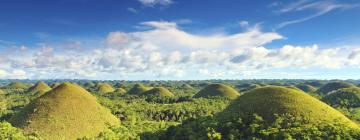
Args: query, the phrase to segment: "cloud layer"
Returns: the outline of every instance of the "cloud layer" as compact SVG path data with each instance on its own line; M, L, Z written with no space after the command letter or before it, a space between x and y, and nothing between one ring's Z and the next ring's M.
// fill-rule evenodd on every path
M275 69L311 69L315 68L334 69L340 69L350 67L360 67L360 50L356 47L342 46L330 48L322 48L316 45L306 46L302 46L286 45L281 47L271 48L265 46L273 41L284 39L283 36L275 32L263 32L259 27L249 28L244 32L232 34L213 34L201 35L190 33L181 29L176 23L163 21L150 21L139 24L150 29L134 32L125 32L117 31L109 33L104 39L103 45L96 48L91 49L78 42L56 46L45 44L33 47L19 46L14 46L0 52L0 78L79 78L102 79L175 79L179 78L194 79L203 77L208 78L240 78L241 75L254 75Z

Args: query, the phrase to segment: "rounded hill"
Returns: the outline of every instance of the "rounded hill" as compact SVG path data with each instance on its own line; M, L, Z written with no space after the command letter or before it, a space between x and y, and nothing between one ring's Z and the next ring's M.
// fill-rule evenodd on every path
M140 95L144 92L152 88L146 87L144 85L140 84L135 84L128 92L128 94L133 95Z
M62 84L58 82L56 82L52 84L51 85L50 87L54 89L55 88L60 85Z
M269 86L252 90L244 94L235 100L222 112L217 115L217 116L220 121L225 121L232 120L240 118L245 118L251 115L256 114L260 116L267 122L272 123L276 118L276 116L279 116L287 118L298 118L305 119L300 123L307 124L316 124L324 122L331 123L339 122L343 123L347 126L355 128L359 128L357 125L342 114L333 108L326 104L301 91L279 86Z
M310 85L304 84L299 84L295 86L297 87L297 88L307 93L312 93L316 91L316 88Z
M7 88L12 89L26 89L29 87L27 85L21 82L13 82L9 84L5 87Z
M114 92L114 93L121 94L121 95L126 93L126 90L123 88L117 88Z
M60 85L56 88L44 94L24 107L22 111L12 117L9 121L13 125L22 129L26 133L36 133L44 139L74 139L87 136L95 136L106 128L108 123L110 125L118 124L119 120L115 116L110 113L110 111L103 107L97 102L95 97L81 87L70 83L65 83Z
M147 91L143 92L142 96L143 95L148 96L152 96L167 97L171 97L175 95L167 89L163 87L156 87L154 88L153 88Z
M337 107L342 107L351 108L360 107L360 88L356 87L349 87L351 88L346 88L340 89L336 91L325 96L322 100L326 103L332 106Z
M209 85L205 87L205 88L201 90L195 95L194 94L194 98L205 97L210 97L217 96L226 97L230 99L235 99L239 96L240 96L239 92L238 92L234 89L230 87L223 84L209 84Z
M331 82L329 83L328 83L319 88L316 92L320 94L328 94L328 93L342 88L346 88L353 87L354 85L350 83L344 82Z
M99 83L97 86L97 91L101 93L105 93L114 92L115 90L110 84L106 83Z
M42 82L39 82L37 83L33 86L28 89L28 92L33 93L37 93L42 94L51 90L51 89L46 83Z

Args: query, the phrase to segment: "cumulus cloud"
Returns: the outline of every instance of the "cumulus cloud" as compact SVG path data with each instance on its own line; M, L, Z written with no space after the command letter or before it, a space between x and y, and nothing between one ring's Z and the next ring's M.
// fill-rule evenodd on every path
M198 75L211 78L220 78L228 76L233 77L237 75L253 75L259 72L271 69L286 69L290 68L299 69L321 68L330 69L339 69L351 66L360 66L360 51L355 48L344 47L322 48L318 45L306 46L301 46L287 45L274 48L267 48L266 45L271 42L277 40L285 38L276 32L264 32L259 28L252 28L243 32L232 34L220 34L199 35L184 31L175 22L158 21L140 22L140 25L152 27L147 30L132 32L124 32L118 31L112 32L104 39L106 44L86 51L82 51L64 50L64 47L58 47L44 44L30 49L24 46L13 47L16 49L0 54L0 76L8 78L14 77L21 78L73 78L130 79L132 76L137 77L151 77L156 79L166 77L190 77L194 75ZM77 43L78 47L83 48L82 43Z

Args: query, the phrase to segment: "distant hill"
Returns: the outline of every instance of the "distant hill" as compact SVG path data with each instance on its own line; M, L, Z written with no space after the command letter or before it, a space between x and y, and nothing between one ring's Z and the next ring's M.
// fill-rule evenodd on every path
M230 99L236 99L236 98L241 95L234 89L230 87L223 84L210 84L196 94L195 96L194 94L194 98L205 97L210 97L217 96L226 97Z
M152 96L165 97L171 97L175 95L172 93L167 89L163 87L156 87L154 88L153 88L149 90L142 93L142 95L148 96Z
M29 86L21 82L13 82L9 84L5 87L7 88L12 89L27 89L28 87Z
M49 87L46 83L42 82L39 82L37 83L33 86L28 89L28 92L33 93L43 94L51 90L52 88Z
M145 85L139 84L135 84L128 92L129 95L140 95L144 92L151 89L151 88L143 86Z
M97 91L100 93L105 93L114 92L115 90L110 84L106 83L99 83L97 86Z
M296 85L297 88L307 93L312 93L316 91L317 89L314 87L310 85L304 84L300 84Z
M344 88L337 90L336 91L325 96L322 100L326 103L332 106L338 107L353 108L360 107L360 88L356 87L351 87L349 88Z
M320 87L316 92L320 94L328 94L328 93L342 88L346 88L353 87L354 85L350 83L344 82L331 82L329 83L328 83Z

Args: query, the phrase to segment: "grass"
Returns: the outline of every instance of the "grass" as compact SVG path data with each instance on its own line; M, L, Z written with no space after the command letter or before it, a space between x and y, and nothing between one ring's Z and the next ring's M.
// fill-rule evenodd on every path
M319 88L316 92L320 94L328 94L328 93L339 89L344 88L354 87L356 85L350 84L352 83L342 82L330 82L332 83L328 83Z
M175 95L172 93L167 89L163 87L156 87L154 88L153 88L147 91L143 92L143 95L148 96L148 95L152 96L167 97L172 97Z
M359 127L356 124L350 120L341 113L328 105L309 95L301 91L279 86L269 86L252 90L244 94L235 100L221 113L217 116L222 120L230 120L235 119L241 117L245 117L254 114L261 116L266 121L270 123L275 120L276 116L277 115L285 117L289 115L297 118L301 118L307 120L306 124L316 124L324 122L331 123L340 122L345 124L350 127L357 128Z
M23 129L25 133L35 133L45 139L75 139L79 137L90 136L94 136L106 128L107 124L114 125L119 123L119 120L106 109L99 104L94 96L81 87L70 83L65 83L60 85L56 88L39 97L28 105L24 107L22 111L12 117L9 121L16 127Z
M236 98L241 95L234 89L230 87L223 84L210 84L196 94L195 96L194 94L194 98L205 97L217 96L226 97L230 99L236 99Z

